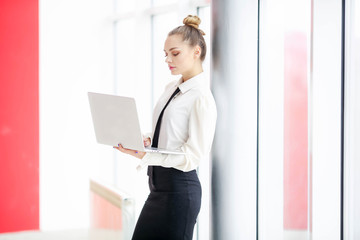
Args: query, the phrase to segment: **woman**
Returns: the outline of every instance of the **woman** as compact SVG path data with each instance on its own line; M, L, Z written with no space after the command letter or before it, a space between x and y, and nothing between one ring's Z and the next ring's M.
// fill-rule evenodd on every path
M144 138L144 145L166 149L183 151L184 155L179 155L139 152L124 148L120 145L115 148L142 160L139 168L148 167L150 193L137 222L132 240L156 239L161 240L192 239L194 226L200 209L201 201L201 186L196 171L200 161L207 161L209 155L214 135L216 119L216 105L204 75L202 65L206 52L206 45L203 37L204 33L198 27L201 21L198 17L190 15L183 20L184 25L173 29L168 35L164 47L166 62L172 75L181 75L180 79L167 85L154 110L153 121L153 138Z

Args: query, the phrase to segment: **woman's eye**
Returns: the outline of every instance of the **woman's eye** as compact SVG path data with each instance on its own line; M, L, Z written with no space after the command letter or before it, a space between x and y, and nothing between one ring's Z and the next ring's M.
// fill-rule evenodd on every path
M180 53L173 53L173 56L176 56Z

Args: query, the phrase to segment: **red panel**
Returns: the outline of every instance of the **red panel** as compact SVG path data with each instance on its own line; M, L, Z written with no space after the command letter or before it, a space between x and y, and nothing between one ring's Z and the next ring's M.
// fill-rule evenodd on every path
M0 233L24 230L39 229L39 141L38 66L38 0L0 0L0 7L0 165Z
M106 229L118 230L122 230L122 210L95 193L91 191L90 195L92 200L91 211L91 227L93 228Z
M306 34L294 32L286 34L285 39L285 70L284 117L284 229L307 229L307 186L308 182L307 177L307 168L308 136L307 123L308 113L307 104L308 106L307 80L307 59Z

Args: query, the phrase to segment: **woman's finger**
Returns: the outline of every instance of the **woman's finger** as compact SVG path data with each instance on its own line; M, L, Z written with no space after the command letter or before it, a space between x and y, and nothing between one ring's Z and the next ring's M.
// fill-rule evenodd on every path
M146 153L141 151L139 151L123 148L122 145L121 146L120 143L118 147L114 146L115 149L117 149L123 153L128 154L137 158L142 159Z
M121 144L119 144L118 149L122 152L127 154L134 155L138 153L136 152L138 151L134 150L123 148Z
M124 153L125 153L125 149L119 144L118 146L114 146L114 148Z
M150 145L151 143L150 138L146 138L142 141L144 141L144 146L146 147Z

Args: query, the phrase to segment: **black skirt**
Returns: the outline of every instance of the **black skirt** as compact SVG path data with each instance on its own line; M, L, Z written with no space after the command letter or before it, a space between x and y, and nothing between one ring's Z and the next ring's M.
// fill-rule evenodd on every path
M150 166L148 169L150 193L144 205L136 225L132 240L191 240L193 235L193 231L200 208L201 204L201 186L196 171L185 172L172 168L166 168L158 166Z

